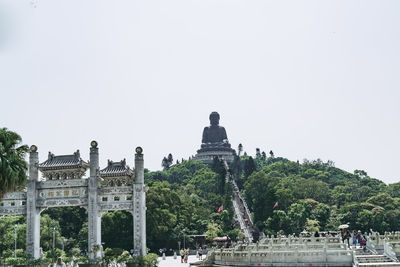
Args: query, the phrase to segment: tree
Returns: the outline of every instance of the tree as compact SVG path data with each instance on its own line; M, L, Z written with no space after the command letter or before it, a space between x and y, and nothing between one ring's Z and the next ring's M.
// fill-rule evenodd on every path
M132 248L133 238L133 217L129 212L125 211L112 211L104 214L101 219L103 221L101 222L102 228L101 227L102 235L102 240L105 244L105 248L122 248L128 251ZM118 231L114 231L116 230L116 224L118 227Z
M171 153L169 155L168 153L168 158L167 159L170 166L173 162L173 157Z
M279 182L277 178L271 176L262 171L258 172L255 172L251 175L249 177L244 186L245 192L246 201L250 209L250 210L254 212L254 223L262 223L266 220L272 215L273 211L273 207L276 202L276 198L274 194L274 188L278 182Z
M238 155L240 158L240 155L243 150L243 145L240 143L238 146Z
M266 154L264 150L261 154L261 158L264 162L266 159Z
M218 237L222 232L222 230L219 225L213 222L211 222L207 225L206 238L210 243L215 237Z
M274 154L272 150L271 149L269 153L271 158L274 158Z
M0 128L0 201L5 193L9 192L14 191L26 184L27 178L26 173L28 168L28 164L25 160L25 156L28 151L28 145L21 145L22 139L17 133L10 131L6 128Z
M211 170L218 174L217 179L216 185L218 190L217 192L220 194L224 194L225 186L225 179L227 171L226 170L224 164L224 162L217 157L214 157L212 167L211 165Z
M168 169L170 165L167 158L165 156L162 161L162 164L161 164L163 168L163 170L168 170Z
M261 158L260 148L256 148L256 158L259 159Z
M244 163L244 173L245 181L255 170L256 172L256 166L254 161L252 157L250 156Z

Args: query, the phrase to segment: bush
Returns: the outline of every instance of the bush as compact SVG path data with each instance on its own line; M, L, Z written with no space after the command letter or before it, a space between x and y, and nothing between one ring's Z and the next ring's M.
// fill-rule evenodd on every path
M112 248L113 253L114 257L118 257L125 251L121 248Z
M144 266L152 267L156 267L158 263L158 255L153 253L149 253L151 254L147 254L144 258L144 264L145 264Z
M127 251L123 251L123 253L117 258L117 262L119 263L126 262L131 258L132 258L129 252Z
M53 251L53 249L46 252L45 253L44 255L46 259L50 260L50 262L55 262L57 258L62 256L63 252L63 251L57 248L56 247Z
M80 256L81 250L77 247L75 247L70 250L70 254L73 256L78 257Z
M2 258L4 259L13 257L14 253L14 250L8 249L4 251L3 250Z
M104 254L103 261L108 264L115 259L115 256L113 250L111 248L107 248L104 250Z
M10 265L22 265L26 263L26 259L24 258L19 258L21 257L16 258L10 257L11 258L6 258L5 262Z

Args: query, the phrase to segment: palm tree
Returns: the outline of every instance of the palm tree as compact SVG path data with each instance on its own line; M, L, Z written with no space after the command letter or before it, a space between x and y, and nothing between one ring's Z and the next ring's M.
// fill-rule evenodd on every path
M25 160L25 156L28 151L28 145L21 145L22 139L17 133L10 131L6 128L0 128L0 200L2 199L5 193L14 191L26 184L27 178L26 171L27 173L28 165Z

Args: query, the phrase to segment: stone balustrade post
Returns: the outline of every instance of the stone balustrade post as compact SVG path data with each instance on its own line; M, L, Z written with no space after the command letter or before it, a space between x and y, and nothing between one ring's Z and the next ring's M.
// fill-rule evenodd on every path
M135 182L133 186L134 195L133 200L133 208L134 206L133 214L134 240L134 250L138 252L138 254L143 256L147 254L146 247L146 201L145 196L148 189L144 183L144 164L143 151L141 147L137 147L135 157Z
M98 183L99 161L99 154L98 145L96 141L92 141L90 149L90 176L88 180L88 246L89 258L93 259L101 257L101 250L97 248L101 247L101 214L99 210L98 199Z
M37 259L40 257L40 211L37 205L37 184L39 181L38 167L39 161L37 149L35 145L30 146L29 161L29 173L27 185L27 217L26 246L27 253Z

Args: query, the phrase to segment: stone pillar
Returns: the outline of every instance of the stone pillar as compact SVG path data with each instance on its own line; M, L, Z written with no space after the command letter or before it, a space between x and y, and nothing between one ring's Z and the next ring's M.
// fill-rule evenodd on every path
M29 160L29 175L27 185L27 201L26 205L27 211L27 220L26 243L26 248L27 254L32 255L37 260L40 256L40 211L37 207L37 182L39 181L38 170L38 166L39 162L37 148L35 145L32 145L30 149Z
M99 156L98 149L96 141L92 141L90 151L90 176L88 182L88 246L89 258L94 259L101 256L101 248L100 250L101 242L101 215L99 211L98 200L98 192L97 194L98 187L98 183L97 178L99 167Z
M145 195L148 189L144 184L144 163L142 149L143 148L137 147L135 157L135 181L133 187L133 225L133 243L134 249L136 253L143 256L147 254L146 247L146 200Z

